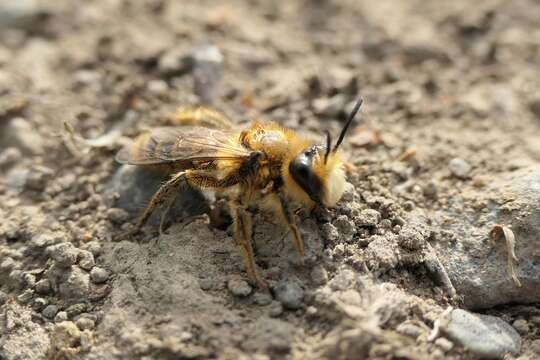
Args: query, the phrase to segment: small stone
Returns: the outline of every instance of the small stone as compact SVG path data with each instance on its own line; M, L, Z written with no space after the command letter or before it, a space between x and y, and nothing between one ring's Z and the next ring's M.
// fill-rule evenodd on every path
M403 209L407 211L411 211L414 210L415 206L415 203L413 201L409 200L403 203Z
M108 280L109 274L105 269L96 266L92 269L90 273L90 277L93 282L97 284L100 284L105 282Z
M214 286L214 282L212 279L204 278L203 279L199 279L199 285L202 290L206 291L211 290Z
M159 96L163 96L166 95L169 89L168 83L162 80L150 80L147 85L148 91L154 94Z
M24 286L29 287L27 288L32 288L35 286L36 282L36 278L34 274L28 273L24 273L23 276Z
M55 260L58 265L62 267L67 268L73 265L77 262L77 255L78 251L72 244L68 242L58 244L47 247L47 252L52 259Z
M253 299L256 304L261 306L265 306L270 304L273 300L271 295L266 292L258 292L253 295Z
M404 226L399 233L399 237L398 238L400 246L404 248L412 251L420 249L425 244L424 238L420 232L413 227L409 226Z
M63 322L68 320L68 317L67 312L63 311L59 311L54 318L54 322L59 323Z
M531 350L537 354L540 355L540 339L535 339L537 340L533 340L531 344Z
M129 216L128 211L127 213L124 209L118 208L109 208L107 211L107 216L109 220L116 224L122 224L126 222L128 220Z
M423 333L423 329L420 327L408 322L403 322L397 326L396 331L402 334L407 335L416 339L417 338Z
M80 250L78 254L79 263L78 263L81 268L85 270L90 271L95 265L94 256L90 251L86 250Z
M44 295L49 293L51 289L51 285L49 280L47 279L42 279L35 283L35 291L39 294Z
M86 311L87 309L87 305L84 303L78 303L70 306L66 309L67 316L70 318L72 318Z
M379 222L381 218L381 214L377 211L373 209L365 209L360 213L358 217L355 218L355 224L358 226L365 226L372 227L376 226Z
M518 355L521 348L521 338L514 328L499 318L492 316L472 313L460 309L456 309L452 311L450 320L447 325L443 330L451 339L457 342L472 353L479 357L496 358L503 358L505 354L510 353Z
M435 345L436 345L441 348L444 352L449 352L453 347L453 343L449 340L443 337L442 337L435 339Z
M54 305L48 305L43 309L42 314L45 317L49 319L53 319L56 315L58 312L58 306Z
M436 199L438 191L437 186L434 182L428 182L423 188L422 190L425 197L431 199Z
M64 281L59 285L58 289L60 294L67 299L77 300L85 297L88 295L90 287L89 280L89 275L81 269L77 267L73 266L66 276Z
M342 237L343 241L348 242L352 239L355 233L355 227L354 222L353 222L345 215L341 215L337 217L337 218L333 223L341 237Z
M322 285L326 284L328 281L328 274L326 270L323 266L319 265L315 265L311 271L311 279L315 285L321 286Z
M297 282L280 282L274 289L275 296L278 301L286 308L292 310L300 309L303 305L304 291Z
M2 136L0 137L3 147L17 147L23 154L32 155L43 153L43 139L33 128L31 124L26 120L22 118L12 118L2 131Z
M34 295L34 291L30 289L27 289L21 294L17 297L17 299L20 303L25 304L29 302L31 300Z
M0 167L8 167L19 162L23 155L19 149L15 147L9 147L0 153Z
M8 297L6 293L0 290L0 305L2 305L7 301Z
M321 227L322 232L323 236L327 241L331 243L335 243L339 238L339 233L336 227L331 223L324 223Z
M236 296L243 297L247 296L251 293L252 289L251 287L246 281L237 279L232 279L228 281L227 286L229 290L232 294Z
M269 305L268 311L268 315L273 318L281 316L283 312L283 306L280 302L274 301Z
M453 175L461 179L465 179L468 178L472 169L471 165L466 161L460 158L453 158L449 163L448 165L449 169Z
M90 330L94 328L95 326L95 321L87 317L81 317L75 321L75 323L80 330Z
M48 303L47 299L41 298L35 298L32 305L33 309L38 312L42 311L47 305Z
M529 325L527 321L523 319L516 319L512 324L512 325L521 335L525 335L529 333L530 329Z
M343 94L337 94L330 98L325 97L317 99L313 101L313 109L316 114L333 118L336 118L345 111L345 108L347 104L347 97Z
M198 47L193 53L193 62L194 93L199 96L204 103L212 103L213 101L219 93L221 88L220 86L223 75L223 70L224 58L222 53L216 46L210 45Z

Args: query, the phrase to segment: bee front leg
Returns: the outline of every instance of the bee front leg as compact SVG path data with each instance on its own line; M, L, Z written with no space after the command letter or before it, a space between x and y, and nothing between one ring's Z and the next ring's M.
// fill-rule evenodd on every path
M304 258L304 243L297 227L294 220L294 215L290 208L288 201L283 193L278 193L277 196L279 202L279 206L277 208L278 215L285 224L293 236L294 242L295 247L299 254L303 264Z
M256 284L261 288L268 289L268 284L260 276L257 271L252 245L252 218L248 211L236 202L232 201L230 204L234 227L235 237L238 246L248 275L252 283Z

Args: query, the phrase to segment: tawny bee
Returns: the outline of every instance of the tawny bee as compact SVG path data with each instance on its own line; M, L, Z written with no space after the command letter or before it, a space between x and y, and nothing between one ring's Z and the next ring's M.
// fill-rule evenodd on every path
M130 146L123 148L115 158L121 163L161 169L171 174L170 179L156 192L131 233L139 231L157 207L168 209L174 201L177 191L184 185L199 189L209 189L222 193L228 198L236 241L243 259L250 281L262 287L267 287L266 282L259 275L254 258L252 236L252 218L249 207L257 207L274 212L279 220L292 235L296 250L303 259L304 245L296 225L293 211L298 207L331 206L337 203L344 191L345 179L344 163L339 148L351 124L362 104L361 98L350 114L334 146L329 132L326 133L326 141L323 145L301 137L273 122L254 121L246 130L235 130L230 120L220 113L209 108L183 109L175 114L176 121L190 126L166 127L156 128L139 136Z

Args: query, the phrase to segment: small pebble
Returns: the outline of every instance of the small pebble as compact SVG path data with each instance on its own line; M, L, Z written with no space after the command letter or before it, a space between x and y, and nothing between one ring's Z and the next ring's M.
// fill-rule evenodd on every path
M247 296L251 293L252 289L251 287L246 281L237 279L232 279L228 281L227 286L229 290L232 294L236 296L243 297Z
M436 345L441 348L444 352L449 352L453 347L453 343L449 340L443 337L442 337L435 339L435 345Z
M77 303L79 304L74 304L70 306L66 309L66 312L69 318L72 318L86 311L87 309L87 305L84 303Z
M304 291L297 282L280 282L274 289L275 296L278 301L286 308L292 310L300 309L303 305Z
M268 315L271 317L278 317L282 315L283 311L283 306L280 302L274 301L269 305L268 311Z
M47 252L52 259L56 261L56 263L62 267L66 268L74 265L77 261L77 255L78 251L71 243L65 242L47 247Z
M423 188L423 193L426 198L432 199L436 199L438 191L437 186L434 182L428 182Z
M367 226L372 227L376 226L379 222L381 218L381 214L376 210L372 209L366 209L361 212L359 216L355 218L355 224L358 226Z
M0 305L2 305L6 302L8 297L6 293L0 290Z
M339 234L340 234L344 241L348 242L353 238L355 231L355 224L345 215L341 215L337 217L337 218L333 223Z
M339 238L339 233L336 227L331 223L324 223L321 228L323 237L329 242L332 243L336 243Z
M54 320L57 324L58 323L69 320L68 319L68 315L67 312L63 311L59 311L54 318Z
M35 298L33 302L32 307L35 311L40 312L47 306L48 302L48 300L43 298L38 298L40 297L36 298Z
M516 319L512 324L513 327L522 335L528 334L530 330L529 325L527 321L523 319Z
M253 295L254 302L258 305L263 306L269 305L273 300L271 295L266 292L258 292Z
M78 254L79 262L79 266L83 269L89 271L95 266L95 262L93 254L90 251L86 250L80 250Z
M327 283L328 281L328 274L326 270L323 266L319 265L315 265L311 271L311 279L315 285L323 285Z
M80 330L90 330L94 328L95 326L95 321L87 317L81 317L75 321L75 323Z
M460 158L454 158L449 162L448 166L451 173L455 176L461 179L465 179L468 178L470 173L472 169L471 165L466 161Z
M97 284L100 284L105 282L108 280L109 274L106 270L100 267L95 266L91 271L90 274L91 281Z
M53 319L56 315L58 312L58 307L55 305L48 305L43 309L42 314L45 317L49 319Z
M411 323L407 322L403 322L397 326L396 331L402 334L407 335L416 339L417 338L423 333L423 329L420 327Z
M20 303L25 304L29 302L32 298L34 295L34 291L30 289L28 289L18 296L17 295L17 299Z
M128 220L129 216L129 215L124 209L118 208L109 208L107 211L107 216L109 220L116 224L122 224Z
M537 339L532 341L531 346L532 351L539 355L540 355L540 339Z
M199 285L202 290L207 291L212 289L214 285L214 281L211 280L213 279L204 278L203 279L199 279Z

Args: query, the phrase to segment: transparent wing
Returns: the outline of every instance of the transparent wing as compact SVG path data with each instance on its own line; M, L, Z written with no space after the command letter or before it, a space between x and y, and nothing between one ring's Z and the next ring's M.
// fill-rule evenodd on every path
M246 161L251 153L237 142L238 134L234 132L193 126L167 127L155 128L150 131L139 136L131 145L120 150L116 157L117 162L136 165L157 165L174 163L175 167L188 169L193 167L196 162L227 160Z

